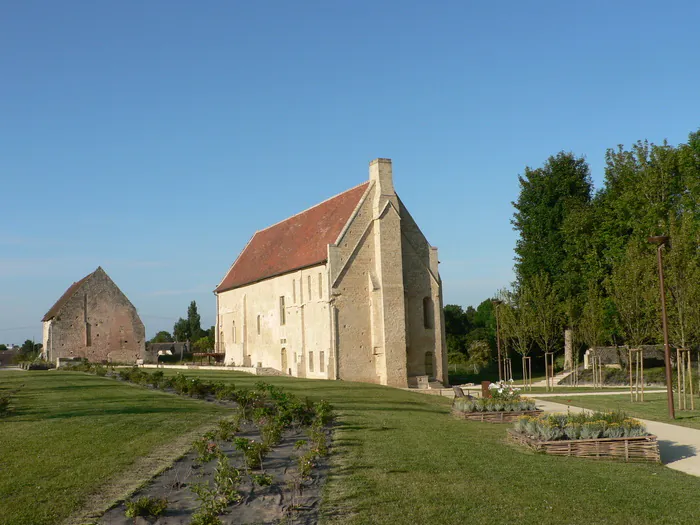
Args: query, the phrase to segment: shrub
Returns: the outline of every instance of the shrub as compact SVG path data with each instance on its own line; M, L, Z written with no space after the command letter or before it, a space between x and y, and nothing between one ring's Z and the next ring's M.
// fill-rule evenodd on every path
M216 383L214 389L214 393L215 397L219 400L235 400L236 392L235 385L232 383L225 384L223 383Z
M263 443L257 442L253 440L245 438L237 438L233 441L235 446L239 451L243 452L247 469L258 469L262 464L263 460L269 451L269 447Z
M590 421L582 424L581 429L581 439L596 439L602 436L605 428L605 422L601 421Z
M272 484L273 480L272 476L268 474L252 474L251 478L254 484L261 487L268 486Z
M593 413L585 412L573 414L551 414L541 417L533 417L525 416L518 418L514 426L514 430L534 438L549 441L563 439L587 439L633 437L647 436L646 428L640 421L627 417L620 411L613 412L597 412Z
M575 423L571 423L564 426L564 431L566 438L570 440L581 439L581 428L582 428L581 424Z
M220 452L218 445L209 438L208 435L193 442L193 449L198 453L197 460L200 463L205 463L212 460Z
M268 420L260 427L261 437L263 442L267 447L271 448L277 445L281 441L283 429L282 423L275 418Z
M456 398L453 403L454 409L464 412L478 412L501 411L512 411L535 410L536 405L534 400L527 398L517 398L513 399L499 398L484 398L472 399L466 398Z
M506 400L514 400L520 398L520 389L513 386L513 379L508 381L500 381L496 383L491 383L489 386L489 391L492 398Z
M216 436L219 440L224 441L230 441L240 429L237 421L226 419L222 419L218 421L218 427L216 432Z
M310 477L312 471L315 465L316 456L311 450L302 455L298 459L298 463L299 473L302 479L306 479Z
M125 515L130 518L143 517L157 517L163 514L167 508L168 503L167 499L154 498L143 496L134 501L130 501L126 502L126 510Z

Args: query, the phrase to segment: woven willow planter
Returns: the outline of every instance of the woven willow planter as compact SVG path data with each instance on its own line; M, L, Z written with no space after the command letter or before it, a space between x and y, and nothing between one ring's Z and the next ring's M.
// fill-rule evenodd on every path
M467 420L476 421L496 423L512 423L519 417L525 415L532 415L536 416L542 413L543 411L538 409L529 411L502 411L480 412L465 412L452 408L452 415L458 418Z
M553 455L582 457L596 459L617 459L629 462L660 462L659 449L656 436L652 435L637 437L545 441L536 440L515 431L516 430L508 430L509 438L513 441L537 451Z

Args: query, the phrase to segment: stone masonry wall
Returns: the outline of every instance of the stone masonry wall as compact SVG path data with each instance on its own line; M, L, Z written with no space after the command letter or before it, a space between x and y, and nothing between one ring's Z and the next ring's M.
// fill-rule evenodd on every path
M73 295L63 306L55 318L48 322L46 348L48 359L55 362L58 357L83 357L92 362L117 362L134 363L145 356L145 328L134 307L127 298L103 270L98 269Z

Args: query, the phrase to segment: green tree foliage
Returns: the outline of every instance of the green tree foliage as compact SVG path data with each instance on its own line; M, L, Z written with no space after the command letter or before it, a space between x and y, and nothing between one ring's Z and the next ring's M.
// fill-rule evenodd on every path
M486 367L490 361L491 349L487 341L478 340L471 343L468 350L469 358L467 362L467 365L473 368L476 375L481 369Z
M625 258L614 267L611 282L611 294L616 306L621 329L627 344L634 348L652 341L659 328L660 317L659 310L659 288L655 270L656 268L653 248L633 242L627 248Z
M4 344L0 344L0 351L7 351L8 349L8 347Z
M561 300L568 295L579 295L581 286L575 270L579 265L575 254L571 255L566 251L572 243L570 236L573 223L570 218L587 212L592 199L592 184L588 165L582 157L577 157L571 153L561 152L546 161L543 167L535 169L526 167L524 176L519 176L520 190L519 199L512 204L516 209L512 222L514 228L520 236L516 244L516 274L519 286L524 286L541 274L546 275ZM572 242L576 249L581 249L577 242ZM566 268L573 270L567 273Z
M162 343L173 342L173 338L171 334L169 332L165 331L160 331L149 341L152 343Z
M532 334L539 347L544 353L556 351L560 346L563 327L560 305L555 291L548 276L544 272L534 276L524 288L524 294L532 311Z
M189 327L189 333L190 339L195 341L199 339L204 335L203 331L201 327L201 319L198 313L196 302L192 301L189 306L187 312L187 320Z
M512 222L519 235L516 248L516 281L514 289L521 296L541 274L548 277L554 296L560 324L575 328L575 337L588 345L661 343L658 282L654 247L647 242L647 236L665 234L671 236L671 248L664 251L670 336L674 344L687 347L700 344L700 181L700 130L690 134L687 143L674 147L665 142L659 145L640 140L628 148L621 146L607 150L604 185L594 196L586 162L566 152L550 157L540 169L527 168L520 178L520 193ZM536 336L536 347L543 351L550 344Z
M211 352L214 347L214 340L207 336L202 337L193 343L193 347L196 352L200 352L202 353L207 352Z
M191 340L190 333L190 328L189 324L186 319L179 318L177 322L174 324L173 331L173 335L175 340L181 342Z
M201 325L201 318L198 312L197 306L195 301L192 301L188 307L187 314L187 319L179 318L173 328L173 335L176 341L182 342L185 341L189 341L194 342L208 335L207 331L202 330ZM213 326L211 330L213 332Z
M447 349L450 356L450 363L460 363L468 359L468 350L471 344L477 341L486 341L493 356L496 350L495 331L496 324L491 299L483 300L476 309L470 306L465 309L457 305L446 305L444 308ZM456 354L461 354L464 358L459 358Z
M533 306L529 296L529 290L525 287L519 295L507 290L501 291L500 298L503 302L499 307L499 314L500 326L502 337L514 351L524 357L528 356L533 347L534 337L534 325Z
M664 254L665 260L665 282L667 293L669 328L669 335L672 343L676 346L686 349L691 341L697 343L700 339L700 270L700 231L694 213L684 210L679 217L671 216L670 236L673 240L671 249Z

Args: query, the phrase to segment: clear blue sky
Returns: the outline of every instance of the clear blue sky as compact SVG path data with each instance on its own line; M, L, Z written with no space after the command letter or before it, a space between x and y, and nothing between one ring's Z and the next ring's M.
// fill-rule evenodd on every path
M0 5L0 342L18 342L41 333L40 318L71 283L102 265L142 313L149 337L157 330L169 329L194 298L206 327L214 323L214 289L252 233L367 179L367 163L376 156L393 158L396 189L432 244L439 246L445 303L475 305L512 281L514 235L510 223L519 173L563 149L588 157L597 186L602 182L605 149L641 139L679 143L700 126L699 2L557 2L256 1L126 1L113 2L21 0Z

